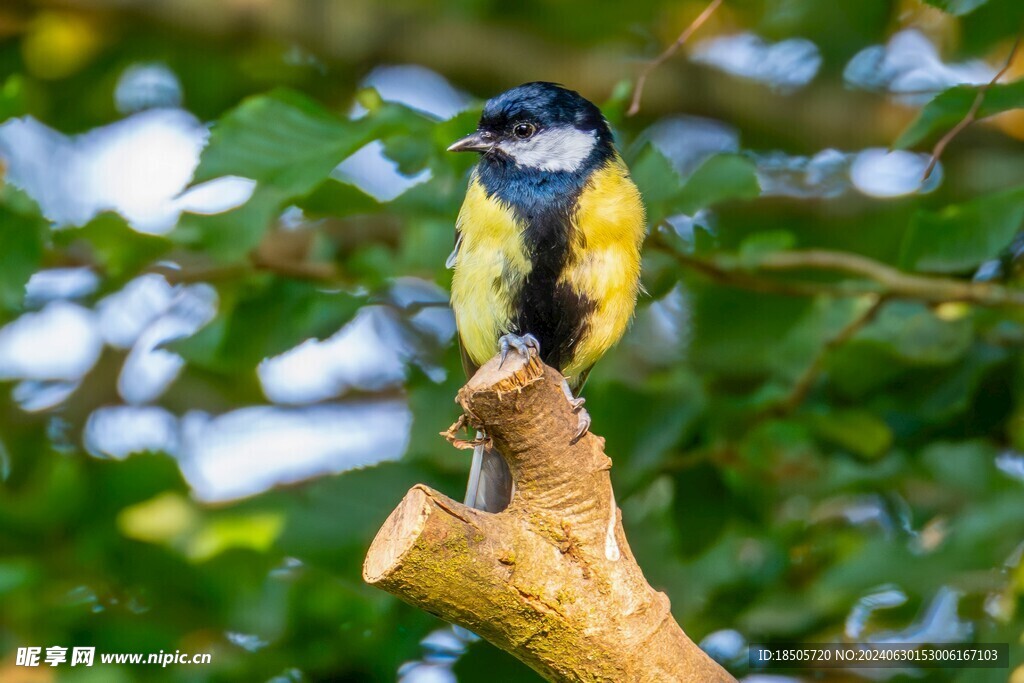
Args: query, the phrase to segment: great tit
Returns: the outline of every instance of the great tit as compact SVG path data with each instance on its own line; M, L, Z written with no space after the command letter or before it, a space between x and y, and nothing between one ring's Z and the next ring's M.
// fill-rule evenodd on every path
M535 82L515 87L486 102L476 131L452 144L448 151L479 153L456 224L455 248L447 263L454 271L451 295L465 370L469 376L497 352L538 350L541 359L565 374L570 399L579 410L583 400L575 398L595 362L622 337L632 317L640 286L641 247L647 225L641 197L616 149L609 126L598 107L577 93L553 83ZM511 480L501 455L477 446L466 497L467 505L494 512L505 508L511 496ZM581 417L581 435L590 423L584 411Z

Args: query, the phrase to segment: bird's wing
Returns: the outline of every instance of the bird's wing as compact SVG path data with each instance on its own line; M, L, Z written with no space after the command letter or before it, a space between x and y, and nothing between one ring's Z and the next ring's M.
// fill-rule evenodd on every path
M513 493L513 484L510 472L502 455L494 449L480 445L475 447L464 501L467 506L490 512L500 512L506 508ZM473 377L478 368L466 351L464 343L459 335L459 345L462 364L467 378ZM484 435L479 431L476 436L479 438Z
M568 381L571 390L574 397L579 397L580 394L586 382L593 367L593 364L579 372L580 373Z
M446 260L445 265L447 269L454 269L462 242L462 233L457 224L456 226L455 241L454 248Z
M479 368L472 360L467 353L460 335L459 340L459 346L462 364L467 379L472 377Z
M492 447L477 445L474 450L471 469L464 504L476 509L494 513L500 512L508 506L513 493L513 483L509 469L503 456Z
M491 512L499 512L506 507L511 498L513 485L510 472L502 456L494 449L479 445L474 450L464 503L471 507ZM462 364L466 377L471 378L480 367L469 357L458 328L457 333ZM461 215L456 222L454 247L445 264L447 268L452 269L456 266L463 237L461 229ZM478 438L483 434L478 433Z
M462 212L461 211L455 225L454 246L452 251L446 260L445 264L446 268L451 270L455 268L463 238L463 234L461 228ZM467 379L473 376L479 367L472 361L467 352L458 327L458 319L456 316L456 328L462 364Z

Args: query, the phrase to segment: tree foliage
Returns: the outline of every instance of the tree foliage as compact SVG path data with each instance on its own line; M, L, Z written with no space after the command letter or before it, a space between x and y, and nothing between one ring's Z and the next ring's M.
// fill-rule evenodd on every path
M444 150L473 127L484 98L524 80L561 80L602 104L649 211L650 233L644 254L644 294L632 332L594 371L585 391L595 433L606 437L627 534L651 584L667 592L678 620L695 640L733 628L748 641L860 639L892 633L1011 644L1011 661L1020 665L1024 584L1024 308L986 304L987 287L1019 292L1024 199L1021 57L985 95L975 122L950 142L931 181L900 193L864 151L898 147L919 175L935 141L966 116L981 85L946 84L923 95L864 91L843 80L853 55L910 27L927 32L949 64L986 59L993 74L1007 57L1022 15L1017 0L899 2L727 1L703 31L709 39L749 30L775 43L799 36L819 45L822 65L810 84L792 91L773 87L763 69L743 77L678 56L652 74L639 116L624 117L638 60L658 54L705 6L687 2L508 4L487 0L437 8L426 2L401 3L280 3L281 15L255 8L244 31L217 30L239 19L226 2L169 18L148 5L123 14L90 2L0 9L0 122L27 116L71 137L130 116L114 107L117 80L131 64L162 63L180 79L185 105L210 131L184 198L228 176L251 179L246 199L223 211L182 211L170 230L142 232L114 205L78 225L59 225L0 139L7 175L0 185L0 325L0 509L0 679L13 665L13 650L24 645L91 645L104 652L212 651L208 667L103 667L104 680L391 680L402 663L423 658L422 639L442 623L360 583L359 567L372 535L410 485L421 481L458 498L469 462L437 435L457 416L452 399L463 379L455 345L441 334L444 296L409 301L404 287L448 286L445 265L471 159ZM412 417L376 425L364 461L311 469L252 495L210 502L195 451L103 453L87 436L106 408L125 406L131 364L147 354L181 359L180 372L145 405L172 417L181 443L244 408L268 407L263 420L312 420L321 408ZM96 283L64 304L84 320L102 314L103 301L147 275L166 279L175 328L163 336L144 331L127 346L100 338L88 371L74 381L17 366L9 330L56 304L25 296L32 275L60 268L86 268ZM385 382L375 370L382 354L355 357L331 396L295 401L270 393L268 360L364 326L392 335L400 378ZM976 302L935 301L854 272L814 265L774 267L780 253L799 260L814 249L864 258L914 274L983 288ZM374 65L425 64L476 97L443 117L364 78ZM370 144L409 188L382 199L338 165ZM529 680L531 674L489 646L476 643L454 667L463 680ZM671 142L710 120L736 133L693 156ZM1005 680L1006 671L935 672L936 680ZM871 596L891 588L903 598L864 617ZM202 282L217 303L208 320L195 310ZM72 196L57 164L48 169L45 186ZM367 468L373 453L400 436L396 456ZM684 122L667 140L656 131L665 120ZM300 440L280 451L286 461L310 445ZM743 676L747 661L734 653L726 664ZM80 671L61 667L58 679L85 680ZM947 594L956 595L953 612L938 610Z

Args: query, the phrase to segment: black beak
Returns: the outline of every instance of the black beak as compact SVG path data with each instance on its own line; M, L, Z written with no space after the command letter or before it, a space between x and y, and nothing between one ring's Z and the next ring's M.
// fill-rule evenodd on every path
M447 151L452 152L485 152L491 149L495 142L492 135L478 131L460 139L448 147Z

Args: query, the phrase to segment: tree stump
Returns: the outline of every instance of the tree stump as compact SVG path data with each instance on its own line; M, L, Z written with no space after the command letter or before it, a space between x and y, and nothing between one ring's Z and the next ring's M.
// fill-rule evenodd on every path
M383 525L370 547L363 568L364 580L418 607L468 629L504 649L552 681L668 682L673 681L735 681L688 638L671 615L668 597L650 587L634 559L624 534L609 475L611 464L602 438L590 433L573 445L578 420L562 388L562 376L532 355L527 359L513 353L500 368L497 357L486 363L460 391L457 398L471 426L483 429L508 462L516 489L508 509L496 514L475 510L425 486L414 485Z

